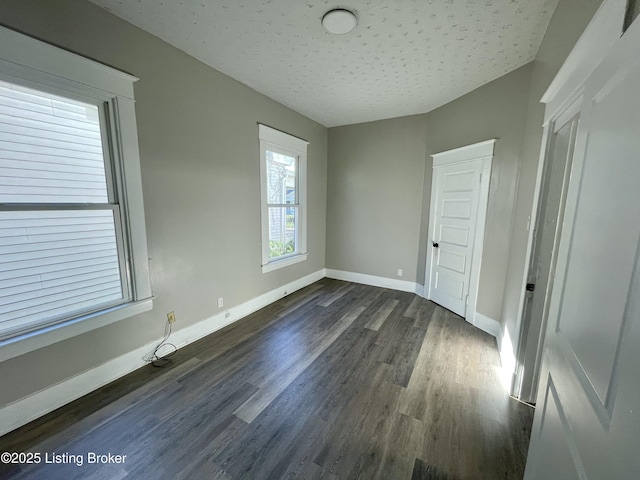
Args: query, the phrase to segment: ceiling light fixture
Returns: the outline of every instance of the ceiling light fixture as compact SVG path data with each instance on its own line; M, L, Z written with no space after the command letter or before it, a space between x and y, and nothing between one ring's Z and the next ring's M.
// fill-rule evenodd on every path
M339 8L328 11L322 18L322 24L327 32L338 35L345 34L353 30L357 24L357 19L354 13L348 10Z

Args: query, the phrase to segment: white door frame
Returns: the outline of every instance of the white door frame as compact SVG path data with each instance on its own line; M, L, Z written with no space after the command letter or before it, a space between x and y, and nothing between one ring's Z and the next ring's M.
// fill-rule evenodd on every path
M431 270L433 259L433 250L432 241L435 237L436 189L434 183L438 179L434 169L440 166L476 161L482 162L482 168L476 225L472 255L468 299L465 316L467 322L476 325L477 321L476 308L483 248L491 170L496 138L431 155L433 162L433 169L428 237L425 273L425 298L431 299Z
M542 97L540 101L545 104L545 111L542 142L539 156L532 208L527 227L528 232L527 247L525 257L525 266L522 277L519 302L515 330L518 334L515 347L515 357L520 358L525 345L523 341L523 333L527 327L522 324L526 298L526 286L529 277L534 243L534 230L537 220L545 163L550 153L549 149L554 128L557 123L561 123L569 116L575 115L579 110L583 93L583 82L602 61L621 34L620 14L622 2L618 0L610 0L603 3L582 35ZM514 372L509 372L514 380L511 389L511 394L519 398L522 378L522 366L514 365ZM542 342L544 333L544 328L539 337ZM540 368L537 363L533 368ZM610 4L605 9L604 4Z
M546 327L546 318L549 297L543 312L543 317L537 329L531 324L532 318L525 316L528 307L526 298L527 294L524 286L521 291L520 303L521 309L518 316L518 350L516 356L515 374L510 394L524 402L535 404L537 393L537 385L538 373L540 368ZM544 178L553 154L553 138L557 132L573 118L580 113L583 92L581 88L572 95L569 105L565 106L551 116L543 126L543 139L533 204L534 208L529 221L529 244L527 250L527 263L525 269L525 284L534 284L538 295L542 279L536 278L537 262L538 258L534 252L535 246L543 232L538 231L542 205L544 201L542 190ZM527 345L536 345L536 353L534 362L526 361ZM550 276L555 269L553 265L557 262L557 243L551 260ZM566 193L560 201L559 213L563 218L563 207L566 197ZM550 285L547 285L546 295L550 296ZM571 145L568 150L572 152L575 145ZM570 170L565 181L569 182ZM557 229L563 229L558 224ZM571 159L566 160L571 163Z

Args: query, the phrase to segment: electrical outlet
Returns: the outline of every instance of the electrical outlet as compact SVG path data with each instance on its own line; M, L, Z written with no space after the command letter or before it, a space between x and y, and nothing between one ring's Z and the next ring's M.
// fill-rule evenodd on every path
M222 308L224 304L223 297L219 297L221 298L218 298L217 302L218 308Z
M175 314L174 311L172 311L167 314L167 319L170 324L173 324L176 320Z
M403 270L402 269L398 269L397 273L398 277L402 277L403 273Z

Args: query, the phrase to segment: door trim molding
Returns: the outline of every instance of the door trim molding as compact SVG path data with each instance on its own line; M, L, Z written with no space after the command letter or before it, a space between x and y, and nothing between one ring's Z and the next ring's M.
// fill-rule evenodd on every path
M515 326L516 342L515 349L512 353L517 360L514 366L513 376L514 380L510 390L510 394L522 401L533 403L537 399L535 394L527 396L523 390L524 365L522 362L526 347L525 335L537 332L528 332L528 325L525 325L525 312L527 293L525 286L529 282L534 283L534 243L534 238L536 234L536 228L539 220L542 197L542 189L545 173L552 150L552 136L572 118L581 112L583 90L579 87L567 101L563 102L563 108L554 113L543 125L543 134L538 162L532 207L528 222L528 228L527 245L525 253L525 266L522 273L521 287ZM544 326L536 333L539 338L544 337Z
M575 91L583 85L584 79L588 77L603 60L613 45L622 35L627 4L626 0L610 0L604 1L570 53L555 77L543 95L540 101L545 104L545 123L549 122L551 118L558 115L558 111L562 109L567 99L575 96Z
M478 200L478 215L476 221L476 228L472 256L468 300L465 316L467 322L476 325L478 292L487 212L491 170L496 138L431 155L433 162L432 170L441 166L476 161L482 161L482 173L480 189ZM427 250L425 270L424 297L431 300L431 267L433 259L433 249L431 241L434 237L435 223L435 189L431 188L431 193Z
M514 332L517 336L514 354L519 359L521 355L520 349L526 346L522 344L523 328L523 314L526 297L525 286L528 281L533 252L534 232L538 214L542 184L543 171L549 152L551 138L556 129L556 124L562 124L563 120L572 117L580 111L585 80L601 62L622 33L626 4L626 0L605 0L602 4L568 56L564 63L541 98L541 103L545 104L543 131L530 217L527 228L528 232L526 252L518 307ZM510 393L517 397L520 393L522 372L517 370L514 364L514 380Z
M476 143L437 153L430 156L433 158L433 167L452 164L478 159L482 157L486 157L493 156L494 152L494 145L498 139L491 139L485 141Z

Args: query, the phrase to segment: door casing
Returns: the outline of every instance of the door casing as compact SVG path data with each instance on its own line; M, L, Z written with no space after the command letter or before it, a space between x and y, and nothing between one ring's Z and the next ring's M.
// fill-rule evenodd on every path
M532 232L533 241L531 258L528 267L527 285L534 284L534 290L525 292L527 298L523 306L521 327L523 330L519 333L520 345L518 352L514 384L512 390L513 396L526 403L535 403L549 301L555 275L555 268L557 261L557 249L562 229L567 188L571 172L572 160L576 137L576 130L579 120L579 112L582 96L549 121L549 141L546 147L543 170L543 179L540 187L541 191L536 211L535 227ZM555 158L556 153L555 142L557 134L566 127L570 127L570 135L564 159ZM548 253L540 250L545 240L549 241L547 229L550 227L543 222L554 220L553 245ZM555 185L557 197L555 201L549 199L550 192L547 188L551 183ZM554 219L548 218L548 206L555 215ZM559 178L550 177L555 173ZM558 166L562 167L562 171L558 172ZM542 272L537 271L542 266Z
M602 61L612 46L620 36L626 2L622 0L605 0L540 100L545 106L543 133L531 214L529 218L529 230L525 261L527 267L523 270L517 319L514 331L518 333L514 350L516 360L512 365L513 371L507 372L513 377L510 392L515 398L520 398L523 378L525 374L524 369L534 369L533 375L537 375L536 369L540 367L539 363L525 364L521 363L526 347L527 334L532 334L524 321L525 304L527 297L526 285L529 280L534 244L534 227L537 221L545 162L548 157L554 125L565 121L578 113L582 99L584 81ZM523 401L532 401L536 396L536 391L527 394ZM543 341L544 329L538 333L538 338ZM543 349L541 343L537 349Z

